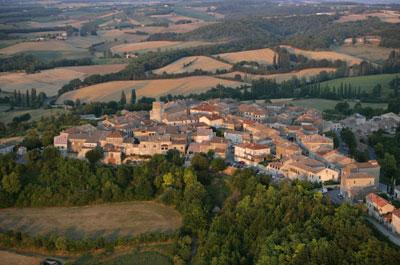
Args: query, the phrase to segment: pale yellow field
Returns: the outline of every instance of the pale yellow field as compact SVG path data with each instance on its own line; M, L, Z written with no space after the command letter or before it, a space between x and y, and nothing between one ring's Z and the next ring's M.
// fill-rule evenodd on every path
M355 21L364 20L368 19L368 17L377 17L383 21L383 22L392 23L400 23L400 13L395 11L389 10L382 10L378 12L367 13L357 14L351 14L340 17L341 18L337 21L342 23L347 22Z
M345 61L349 64L351 65L358 64L362 61L361 59L356 57L344 54L332 51L314 51L304 50L289 46L285 45L281 45L281 47L285 48L291 53L298 55L302 55L310 59L321 60L325 59L330 61L341 60Z
M207 45L209 43L197 41L182 42L176 41L148 41L146 42L132 43L117 45L111 48L111 51L114 53L140 52L157 51L158 49L162 50L171 49L176 49L185 48L203 45Z
M152 71L156 74L161 74L166 73L171 74L188 73L193 72L196 70L201 70L209 72L214 72L214 73L218 70L227 70L231 69L231 65L206 56L191 56L189 57L185 57L170 64L162 68Z
M243 83L234 81L226 80L208 76L195 76L186 78L170 79L148 80L122 81L116 81L104 83L86 87L63 94L58 98L57 103L61 104L66 100L74 100L79 99L83 102L89 102L100 101L107 102L113 100L119 101L123 90L129 99L132 88L136 90L137 97L147 96L148 97L157 97L169 94L176 95L186 95L192 93L199 93L204 92L218 85L219 84L232 87L237 87L242 85Z
M38 235L45 235L49 233L55 233L73 239L80 239L86 236L94 238L101 236L108 238L114 238L117 236L135 236L140 234L153 232L172 231L178 229L181 225L182 220L180 215L177 211L170 207L165 205L149 201L135 201L133 202L117 203L96 205L77 207L59 207L37 208L9 208L0 210L0 224L2 229L9 230L20 231L33 236Z
M266 64L268 65L273 64L273 59L275 54L276 54L273 50L268 48L263 48L265 49L251 50L238 52L226 53L215 55L215 56L227 61L231 63L238 63L242 61L257 62L261 64Z
M276 74L266 75L261 75L249 74L242 72L237 71L221 75L220 76L220 77L229 78L235 78L236 75L240 75L243 81L248 82L250 82L254 80L263 79L261 78L267 79L274 80L278 83L292 79L294 77L296 77L300 79L303 78L309 79L311 77L315 76L324 71L328 73L333 72L337 69L333 68L309 68L311 69L306 69L298 71L287 73Z
M92 74L106 74L120 71L127 66L124 64L116 64L114 65L95 65L87 66L65 67L41 71L42 72L31 74L27 74L23 72L8 72L0 74L0 86L3 91L13 92L15 90L19 90L23 93L27 90L34 88L39 92L44 92L48 96L52 96L56 95L58 90L65 84L69 82L70 80L78 78L84 78Z
M1 251L0 249L0 264L9 265L38 265L44 259L37 257L29 256L18 254L13 252L5 251Z
M0 54L10 55L22 52L33 51L85 51L74 47L70 44L65 41L51 40L47 41L35 42L23 42L1 49L0 50Z

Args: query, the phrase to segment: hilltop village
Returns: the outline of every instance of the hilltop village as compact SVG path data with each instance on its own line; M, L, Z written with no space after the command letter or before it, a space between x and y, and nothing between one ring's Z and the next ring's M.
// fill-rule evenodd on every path
M284 178L305 180L316 183L340 185L340 196L347 200L356 201L364 198L368 193L378 191L379 186L380 166L376 160L358 163L335 148L333 139L324 135L325 132L337 132L347 124L356 128L383 129L391 133L400 123L400 117L391 113L380 116L368 121L359 115L355 115L339 123L332 123L323 120L321 113L313 109L282 104L262 103L244 103L228 99L218 99L208 101L182 100L167 102L153 102L152 110L133 112L123 111L121 115L107 116L95 126L89 124L67 129L54 138L54 146L66 155L83 159L90 150L100 147L103 152L103 164L118 165L125 163L136 163L147 160L157 154L165 154L170 150L175 150L185 157L185 164L189 165L192 157L197 153L208 153L221 158L229 165L227 172L232 171L236 168L253 167L256 171L271 175L277 180Z

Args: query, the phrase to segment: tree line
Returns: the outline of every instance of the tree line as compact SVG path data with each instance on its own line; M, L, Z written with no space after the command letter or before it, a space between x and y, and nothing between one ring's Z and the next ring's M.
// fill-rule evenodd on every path
M38 71L43 70L50 69L58 67L77 66L88 65L92 65L93 63L92 59L88 58L76 59L67 59L48 61L43 60L33 55L29 54L18 54L10 57L0 58L0 72L15 71L24 71L27 73L34 73Z

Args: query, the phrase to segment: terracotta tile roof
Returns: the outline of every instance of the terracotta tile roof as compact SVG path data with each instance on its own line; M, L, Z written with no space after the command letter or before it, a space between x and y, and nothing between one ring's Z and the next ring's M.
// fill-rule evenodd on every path
M213 114L211 115L207 115L206 117L210 120L218 120L223 118L219 115L217 114Z
M255 150L260 150L270 148L266 145L254 143L240 143L242 144L235 145L238 147L250 149Z
M381 208L386 206L387 205L391 205L387 200L381 197L374 193L369 193L366 198L374 204Z
M65 145L68 143L68 136L65 134L64 134L54 137L54 144L57 145L58 143L58 145L62 144Z
M199 111L204 112L217 112L218 110L219 109L215 106L211 104L207 103L201 103L201 104L191 108L191 110Z
M123 137L122 133L116 130L112 131L106 136L109 138L123 138Z
M379 163L375 160L369 160L371 161L360 163L361 162L355 163L358 168L373 168L380 167Z

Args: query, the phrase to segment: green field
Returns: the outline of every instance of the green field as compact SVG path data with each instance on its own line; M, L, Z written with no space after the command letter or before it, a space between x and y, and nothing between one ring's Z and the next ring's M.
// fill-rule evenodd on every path
M378 46L366 45L353 45L349 46L343 45L345 46L339 46L333 47L333 50L337 52L346 54L367 60L376 63L381 63L388 58L388 57L390 53L393 49Z
M379 75L374 75L364 76L352 77L336 79L324 82L321 83L321 88L329 87L331 88L336 87L336 90L340 88L341 83L346 84L351 84L352 88L356 88L360 87L364 91L370 92L377 84L381 84L383 89L382 92L383 95L387 95L391 92L389 88L389 82L397 76L400 76L400 74L381 74Z
M297 100L289 101L288 104L291 104L295 106L300 106L308 108L314 108L320 111L322 111L328 109L334 109L335 105L341 101L322 99L300 99L302 100ZM363 107L367 107L368 106L374 108L387 108L387 104L383 103L361 103ZM356 103L355 101L348 101L348 102L352 108Z
M164 265L173 265L172 260L168 257L154 251L148 251L144 252L133 252L129 254L123 255L113 258L105 258L97 257L85 256L72 263L72 265L97 264L102 265L127 265L125 264L134 265L147 265L151 264Z
M28 121L35 121L40 120L41 117L47 117L64 113L67 111L63 109L44 109L24 110L17 110L6 112L4 111L10 107L2 105L1 107L0 105L0 122L2 122L5 124L12 122L13 118L28 113L31 115L31 119Z
M206 21L214 21L215 19L216 18L210 15L205 12L198 11L193 9L182 7L175 7L174 10L176 14L183 16L191 17L196 19L200 19Z

